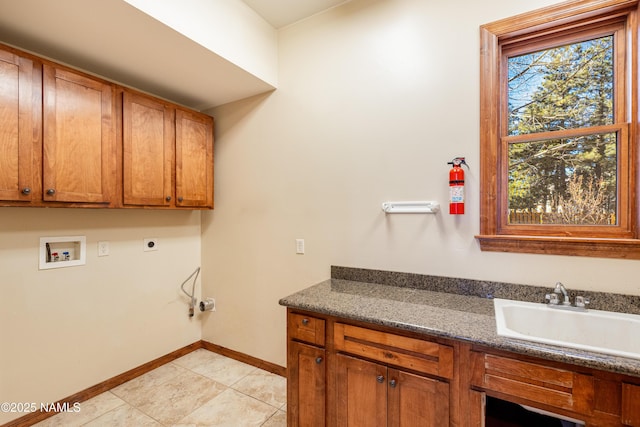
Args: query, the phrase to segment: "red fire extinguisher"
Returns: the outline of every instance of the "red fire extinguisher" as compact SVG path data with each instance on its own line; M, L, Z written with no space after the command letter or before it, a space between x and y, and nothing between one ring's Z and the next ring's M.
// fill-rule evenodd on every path
M455 157L452 161L447 163L453 166L449 173L449 191L450 193L449 214L464 214L464 172L461 166L462 165L468 166L465 161L465 157Z

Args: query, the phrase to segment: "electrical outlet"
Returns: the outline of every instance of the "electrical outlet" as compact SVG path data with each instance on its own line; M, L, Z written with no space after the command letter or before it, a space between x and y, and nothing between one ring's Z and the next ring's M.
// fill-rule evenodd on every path
M296 239L296 254L304 254L305 252L305 244L304 239Z
M143 251L156 251L159 249L158 246L158 238L145 238L143 241Z
M98 244L98 255L99 257L106 256L110 255L110 248L109 241L99 241Z

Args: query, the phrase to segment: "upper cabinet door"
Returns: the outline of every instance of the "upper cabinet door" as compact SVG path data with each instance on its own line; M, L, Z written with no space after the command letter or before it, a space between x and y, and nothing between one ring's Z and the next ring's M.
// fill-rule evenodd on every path
M176 206L187 207L213 208L213 118L202 114L176 109Z
M111 203L116 183L115 116L114 89L112 85L60 67L56 67L45 64L43 82L43 200L47 201L93 203Z
M0 200L11 201L31 201L40 190L38 169L40 164L40 158L37 152L40 142L40 71L34 68L33 62L8 51L0 50Z
M158 100L141 95L124 91L123 97L123 200L126 205L170 206L173 198L173 190L172 173L173 169L175 132L174 121L175 110Z

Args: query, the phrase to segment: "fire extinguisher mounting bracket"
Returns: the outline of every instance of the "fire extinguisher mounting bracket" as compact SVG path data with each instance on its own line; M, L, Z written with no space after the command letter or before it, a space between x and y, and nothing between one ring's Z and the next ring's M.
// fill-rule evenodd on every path
M447 164L457 166L466 166L468 170L469 168L469 167L465 160L465 157L457 157L452 160L453 161L447 162Z
M397 202L382 202L382 210L386 213L431 213L435 214L439 211L440 207L439 203L435 201L401 201Z

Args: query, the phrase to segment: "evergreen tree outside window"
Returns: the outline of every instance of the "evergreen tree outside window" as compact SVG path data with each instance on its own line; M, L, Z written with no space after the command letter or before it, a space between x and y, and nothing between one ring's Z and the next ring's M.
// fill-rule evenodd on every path
M637 174L639 165L637 133L638 113L637 51L638 47L638 1L590 0L569 2L481 26L481 223L478 238L482 250L629 258L639 259Z
M601 37L546 49L536 52L507 57L507 119L508 197L508 224L526 224L615 225L617 220L617 133L599 133L600 126L613 125L614 48L613 35ZM584 130L592 133L580 136L536 140L529 142L510 142L510 137L568 130ZM537 215L519 215L522 213L534 213Z

